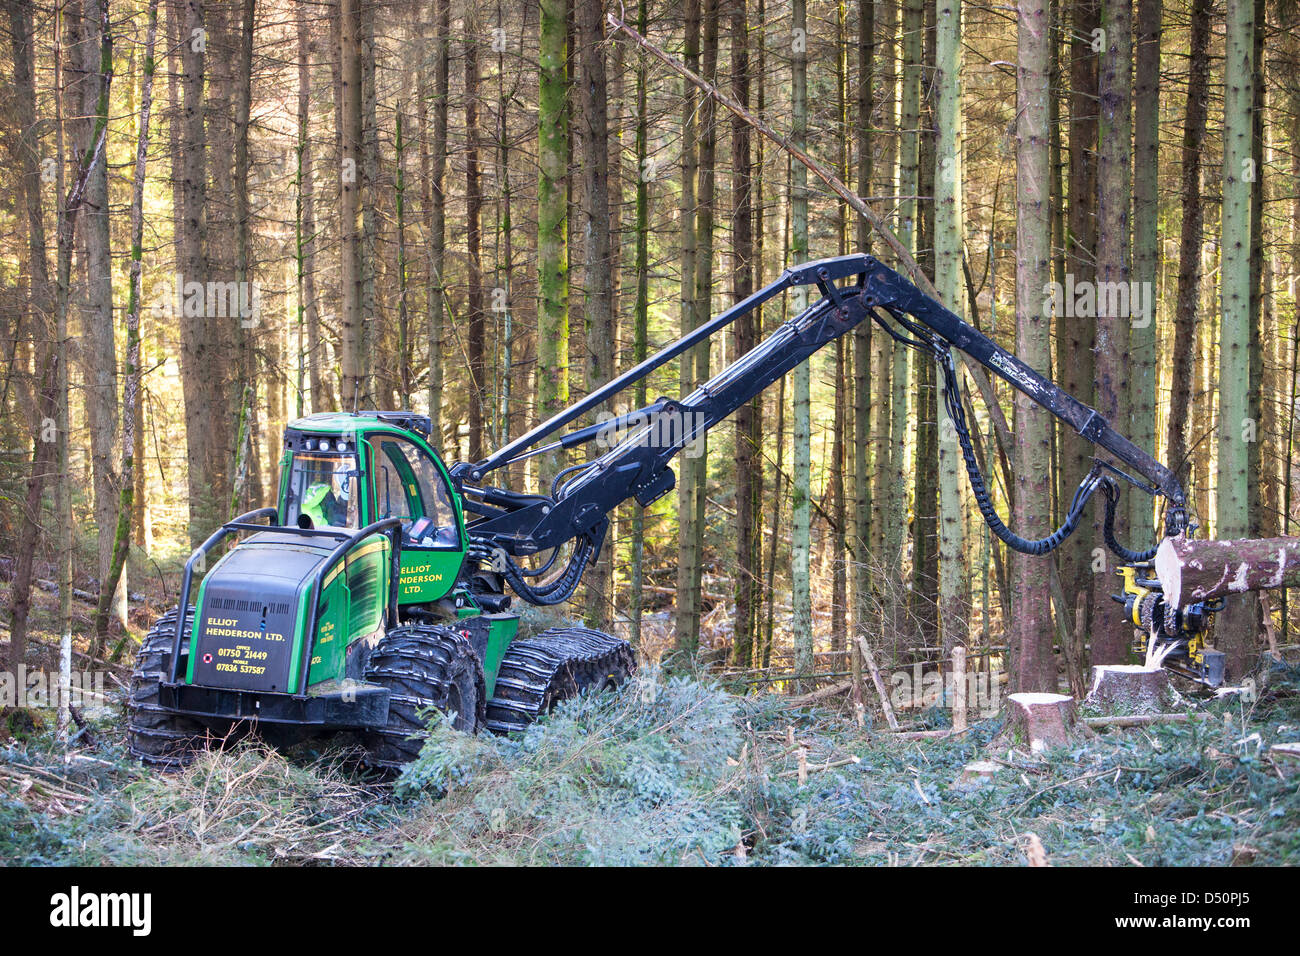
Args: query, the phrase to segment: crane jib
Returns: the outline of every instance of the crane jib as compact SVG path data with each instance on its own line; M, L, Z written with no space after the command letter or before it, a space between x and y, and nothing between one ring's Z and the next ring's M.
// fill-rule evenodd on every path
M471 509L480 516L468 529L473 539L524 556L581 537L598 552L609 513L630 497L646 503L673 488L671 460L699 437L822 348L871 319L899 343L927 353L945 367L946 392L960 388L948 351L953 348L1024 394L1149 483L1100 460L1077 495L1079 507L1097 488L1105 488L1108 501L1117 493L1105 469L1170 502L1169 534L1185 528L1184 493L1172 472L1118 432L1098 412L1067 393L871 255L853 254L792 266L777 279L478 463L458 463L451 471L453 481L467 493L481 498ZM812 304L795 303L799 311L764 340L690 394L678 400L665 399L614 420L555 436L581 417L611 404L617 395L777 295L812 288L820 294ZM513 461L613 436L619 437L598 459L562 472L550 497L478 487L487 474ZM1032 546L1052 548L1074 528L1071 524ZM652 429L656 416L683 416L675 429ZM670 441L656 440L664 432L676 436ZM1027 544L1007 531L1009 541Z

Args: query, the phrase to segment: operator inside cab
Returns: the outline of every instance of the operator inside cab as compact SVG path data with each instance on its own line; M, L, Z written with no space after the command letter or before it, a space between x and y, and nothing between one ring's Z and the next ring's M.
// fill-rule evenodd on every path
M359 512L356 490L358 472L355 457L350 455L311 455L297 454L294 459L290 483L290 509L297 512L289 515L290 521L303 528L357 528L359 524Z

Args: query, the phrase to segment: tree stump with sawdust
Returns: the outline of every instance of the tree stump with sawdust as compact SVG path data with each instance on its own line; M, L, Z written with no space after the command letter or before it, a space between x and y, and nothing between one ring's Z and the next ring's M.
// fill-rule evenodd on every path
M1031 751L1037 753L1074 742L1085 734L1078 723L1074 698L1069 696L1051 693L1016 693L1008 696L1006 708L1006 725L1002 736L1015 744L1028 746Z
M1082 703L1083 708L1092 713L1108 715L1129 715L1163 713L1178 706L1181 700L1171 684L1168 672L1162 668L1143 665L1097 665L1093 667L1094 676L1091 690Z

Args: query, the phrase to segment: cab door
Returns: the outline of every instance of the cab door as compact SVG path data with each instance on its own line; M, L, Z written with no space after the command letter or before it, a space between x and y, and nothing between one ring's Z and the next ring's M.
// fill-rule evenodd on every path
M428 448L405 436L386 432L375 432L368 436L372 467L375 521L394 516L401 520L403 532L399 602L403 604L425 603L439 600L452 590L463 561L465 550L463 519L452 495L447 474Z

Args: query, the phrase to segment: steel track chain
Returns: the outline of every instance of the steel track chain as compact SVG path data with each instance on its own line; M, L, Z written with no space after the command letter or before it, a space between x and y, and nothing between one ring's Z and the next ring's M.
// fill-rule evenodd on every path
M627 641L602 632L578 626L552 628L534 637L514 640L504 656L495 685L495 696L488 701L485 726L497 735L521 731L561 700L576 696L582 692L620 684L636 670L635 657Z

